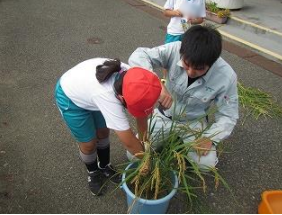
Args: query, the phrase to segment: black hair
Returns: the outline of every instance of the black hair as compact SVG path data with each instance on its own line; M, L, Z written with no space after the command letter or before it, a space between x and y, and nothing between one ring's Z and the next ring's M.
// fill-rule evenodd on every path
M127 71L123 71L122 73L117 75L114 83L114 89L116 94L119 95L123 95L122 90L123 81L124 75L125 75Z
M99 83L101 83L107 81L114 73L118 73L115 80L114 85L114 89L116 94L122 95L122 88L123 78L126 73L126 71L124 71L121 73L118 72L121 70L121 62L118 58L111 60L106 60L102 65L98 65L96 68L96 77Z
M106 60L102 65L98 65L96 68L96 77L99 82L100 83L101 83L109 79L115 72L119 72L121 69L121 63L119 59L114 59L112 60Z
M215 61L219 58L222 50L222 38L220 33L215 29L211 27L197 25L190 28L184 34L182 38L182 42L180 50L180 54L185 63L188 63L195 68L200 67L207 66L211 67Z

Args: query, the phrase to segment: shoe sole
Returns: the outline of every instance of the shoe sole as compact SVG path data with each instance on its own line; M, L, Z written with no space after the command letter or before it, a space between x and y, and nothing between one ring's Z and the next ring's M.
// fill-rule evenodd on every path
M90 191L93 196L98 196L96 197L101 196L104 194L100 193L96 194L91 191Z

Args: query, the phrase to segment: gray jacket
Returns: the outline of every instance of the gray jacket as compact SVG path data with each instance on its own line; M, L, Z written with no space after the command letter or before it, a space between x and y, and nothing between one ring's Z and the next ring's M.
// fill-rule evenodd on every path
M217 135L211 138L213 141L218 142L226 138L230 135L236 124L238 117L238 103L237 80L237 76L236 74L229 64L220 57L211 67L207 73L207 74L197 80L187 88L188 80L187 72L183 68L181 62L180 50L181 42L173 42L158 47L150 48L137 48L132 54L129 59L129 66L139 66L152 71L158 68L164 68L168 71L167 84L166 86L174 98L174 103L170 110L166 111L166 115L183 113L183 108L185 113L181 115L180 121L192 121L200 118L207 114L210 107L214 104L215 106L215 121L203 136L211 137L215 134Z

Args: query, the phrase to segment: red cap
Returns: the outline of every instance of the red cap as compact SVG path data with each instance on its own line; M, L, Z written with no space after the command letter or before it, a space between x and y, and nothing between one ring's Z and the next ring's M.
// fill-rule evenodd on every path
M123 82L122 93L127 106L128 111L135 117L144 117L152 113L154 105L157 101L160 95L162 88L158 77L154 73L142 68L138 67L134 67L129 69L123 78Z

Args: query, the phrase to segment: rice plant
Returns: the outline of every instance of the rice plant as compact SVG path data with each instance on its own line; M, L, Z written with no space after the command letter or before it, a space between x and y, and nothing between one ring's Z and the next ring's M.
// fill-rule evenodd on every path
M238 88L239 100L240 104L247 112L247 116L252 116L256 119L257 119L262 116L265 117L282 117L282 108L275 100L271 95L256 88L249 87L245 87L240 83L238 81Z
M179 186L178 190L186 195L188 205L192 206L193 202L193 199L197 197L195 193L196 190L201 190L204 194L207 188L206 177L212 175L215 181L215 189L221 181L226 187L227 184L218 172L217 168L210 169L210 171L202 172L196 163L195 164L187 154L191 151L202 150L199 146L202 142L213 137L215 134L207 138L202 139L202 135L209 127L209 126L202 130L192 130L189 125L191 122L184 124L180 124L176 123L174 118L168 133L165 135L162 129L153 136L152 135L152 130L156 125L152 123L154 116L152 116L150 120L148 131L143 140L145 151L138 154L138 156L144 157L138 161L134 168L128 169L126 172L125 182L131 187L131 191L135 194L136 197L147 199L158 199L163 197L166 195L172 190L173 186L171 179L172 177L172 172L176 174L179 182ZM190 141L182 141L192 136L194 140ZM153 148L156 145L161 145L162 147L158 149Z

